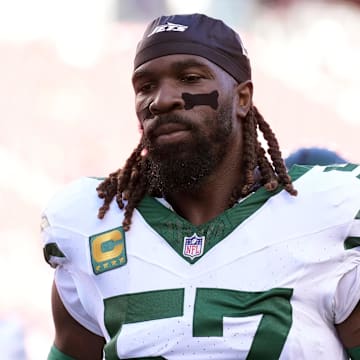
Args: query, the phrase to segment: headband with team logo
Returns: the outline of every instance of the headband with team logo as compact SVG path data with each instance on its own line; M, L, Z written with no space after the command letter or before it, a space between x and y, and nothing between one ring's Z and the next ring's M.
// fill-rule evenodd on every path
M149 24L142 38L137 47L136 54L134 61L134 70L145 62L163 56L175 54L187 54L200 56L209 60L219 66L236 79L239 83L251 79L251 68L247 53L238 34L221 20L215 19L202 14L190 14L184 15L161 16Z

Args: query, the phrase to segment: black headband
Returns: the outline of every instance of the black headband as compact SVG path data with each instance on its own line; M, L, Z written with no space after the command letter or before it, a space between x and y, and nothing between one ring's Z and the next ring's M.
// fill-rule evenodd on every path
M191 14L185 15L161 16L150 23L137 47L136 54L134 61L134 70L145 62L163 56L175 54L187 54L200 56L206 58L220 67L236 79L239 83L251 79L251 66L246 51L238 34L224 23L220 20L212 18L202 14Z

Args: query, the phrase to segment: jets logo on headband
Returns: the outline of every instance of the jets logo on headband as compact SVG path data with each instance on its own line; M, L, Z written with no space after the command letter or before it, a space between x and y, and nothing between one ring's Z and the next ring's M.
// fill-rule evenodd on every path
M149 37L155 34L156 33L163 32L168 31L166 32L174 31L179 32L183 32L187 30L188 26L168 22L165 24L159 25L154 28L154 30L146 37Z

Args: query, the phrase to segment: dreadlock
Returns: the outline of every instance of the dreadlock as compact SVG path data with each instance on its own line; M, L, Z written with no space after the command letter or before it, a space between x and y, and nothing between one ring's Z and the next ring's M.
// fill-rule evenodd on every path
M241 197L247 196L257 185L262 185L269 191L276 190L279 186L283 186L286 191L295 197L298 193L294 188L290 177L287 172L286 166L282 157L278 142L274 133L256 107L252 105L243 123L243 139L244 143L243 148L243 183L233 190L232 196L229 200L229 208L233 206L237 201ZM153 196L161 196L160 190L156 188L151 187L148 178L148 162L145 155L143 157L144 145L142 137L138 145L125 163L125 166L110 174L106 179L101 182L97 188L98 196L104 200L103 205L99 208L98 217L102 220L108 210L113 199L115 198L120 209L125 209L124 219L122 224L125 231L130 230L131 220L134 210L146 194ZM270 158L270 161L258 138L258 128L269 146L267 152ZM260 180L256 174L257 168L260 175ZM124 201L127 202L125 206Z

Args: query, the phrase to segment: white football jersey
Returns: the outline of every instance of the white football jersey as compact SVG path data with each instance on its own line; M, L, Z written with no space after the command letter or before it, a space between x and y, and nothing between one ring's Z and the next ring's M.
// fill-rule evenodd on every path
M268 192L262 187L211 221L199 226L193 225L175 213L163 200L145 197L134 213L130 231L124 232L122 227L123 213L114 200L103 221L96 217L103 200L97 198L96 188L100 180L91 178L83 178L69 185L52 200L44 211L42 224L45 256L48 262L56 268L55 279L60 296L69 313L83 326L106 339L104 352L106 359L147 359L190 360L217 359L277 360L312 359L337 360L348 358L337 336L334 324L342 323L350 314L360 299L360 167L349 164L334 167L294 167L290 174L299 193L295 198L283 190Z

